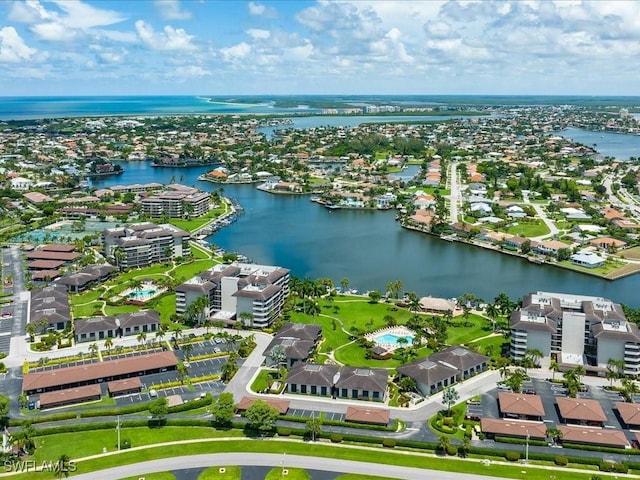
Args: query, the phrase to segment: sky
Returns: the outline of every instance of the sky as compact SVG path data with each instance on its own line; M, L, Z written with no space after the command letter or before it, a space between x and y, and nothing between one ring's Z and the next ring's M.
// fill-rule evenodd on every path
M167 0L85 1L65 0L0 0L0 96L44 95L284 95L315 94L586 95L640 95L640 1L594 1L560 0L479 1L327 0L311 1Z

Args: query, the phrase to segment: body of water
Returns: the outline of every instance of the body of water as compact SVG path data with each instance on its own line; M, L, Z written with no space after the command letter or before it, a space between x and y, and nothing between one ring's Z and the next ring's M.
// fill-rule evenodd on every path
M632 157L636 157L640 158L640 135L635 135L590 131L574 128L569 128L558 133L559 135L595 149L596 149L600 155L613 157L619 160L628 160Z
M394 221L395 211L330 210L310 201L308 197L276 195L261 192L252 185L224 185L224 194L238 200L246 212L230 226L215 233L209 240L228 251L236 251L264 264L273 264L289 268L295 276L312 278L329 277L337 284L345 277L349 279L350 287L364 291L373 289L384 291L390 281L401 279L405 291L413 291L421 296L456 297L468 291L490 301L501 291L517 299L532 291L542 290L602 296L640 308L640 299L637 294L640 284L640 276L634 276L611 282L549 266L535 265L521 259L471 246L444 241L421 233L404 230ZM217 189L217 185L198 181L197 176L213 167L179 169L151 167L147 162L123 163L126 170L122 175L95 180L94 185L101 187L120 184L156 182L169 183L172 177L185 185L195 185L205 190Z

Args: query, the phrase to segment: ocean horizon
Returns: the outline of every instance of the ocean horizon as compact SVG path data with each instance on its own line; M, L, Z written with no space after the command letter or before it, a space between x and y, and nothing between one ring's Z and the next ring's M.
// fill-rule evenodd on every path
M640 107L640 96L588 96L566 95L380 95L181 95L47 96L0 96L0 120L23 120L72 117L179 115L255 114L259 115L278 114L320 114L324 108L345 108L359 106L392 104L400 106L488 106L583 105L604 108Z

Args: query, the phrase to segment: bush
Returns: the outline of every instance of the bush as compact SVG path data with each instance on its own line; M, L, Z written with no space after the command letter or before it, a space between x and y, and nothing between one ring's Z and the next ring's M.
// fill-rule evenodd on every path
M338 433L332 433L330 439L332 443L341 443L343 439L343 435Z
M277 429L276 430L279 436L290 436L291 434L292 433L290 428L282 427L277 427Z
M506 460L514 462L514 461L518 461L520 458L520 452L511 451L507 451L504 456Z
M458 453L458 447L455 445L449 445L446 447L446 451L447 455L452 456L456 456Z
M382 442L383 447L392 448L394 448L396 444L395 440L394 439L384 438Z
M120 449L127 449L131 448L131 443L130 439L122 439L120 445Z
M444 417L442 421L442 425L450 427L454 425L454 421L453 417Z
M628 471L628 466L624 463L615 463L603 461L599 464L600 471L606 471L604 472L627 473Z
M554 459L554 463L559 466L566 466L568 463L568 458L565 456L556 456Z

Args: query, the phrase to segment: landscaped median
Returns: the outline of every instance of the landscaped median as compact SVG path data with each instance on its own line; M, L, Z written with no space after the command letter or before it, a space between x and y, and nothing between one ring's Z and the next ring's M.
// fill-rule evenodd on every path
M76 446L94 445L95 449L101 445L115 443L115 432L104 432L98 437L91 435L87 438L88 431L78 434L60 434L41 438L42 447L36 457L36 461L47 461L50 457L56 459L63 454L69 455L76 463L76 473L85 473L123 465L156 459L208 453L240 452L273 453L348 460L465 473L481 474L514 479L548 480L551 474L557 480L592 480L595 470L584 471L553 465L551 461L544 465L534 465L536 459L530 454L531 465L512 464L502 461L487 462L488 454L465 459L441 457L433 454L379 446L334 445L322 442L313 443L297 440L240 438L229 436L231 432L243 434L239 431L219 431L201 428L177 428L167 427L159 429L130 429L140 430L141 435L134 435L133 431L125 431L134 446L130 450L117 451L81 458L68 452ZM11 475L18 480L31 480L34 473ZM134 443L146 441L164 442L145 446L136 447ZM171 436L176 438L193 437L188 440L170 441ZM486 449L487 454L492 450Z

